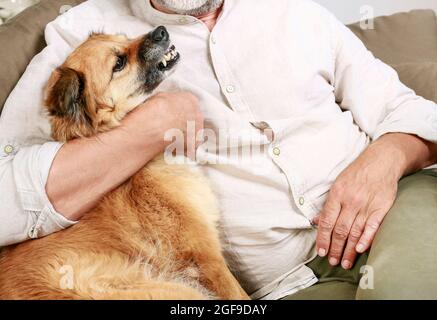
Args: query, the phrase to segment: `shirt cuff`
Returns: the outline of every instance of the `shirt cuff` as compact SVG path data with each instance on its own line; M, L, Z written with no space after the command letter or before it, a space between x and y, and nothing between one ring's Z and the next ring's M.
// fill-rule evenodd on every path
M412 102L405 106L393 112L380 124L372 138L376 140L382 136L389 133L403 133L416 135L425 140L435 143L437 143L437 105L433 102L422 99Z
M46 193L45 189L50 170L54 159L62 144L55 142L49 142L42 145L38 145L21 148L15 156L13 163L14 169L14 176L20 200L24 210L32 216L34 222L28 232L29 238L33 239L51 234L69 227L77 223L67 219L55 210Z

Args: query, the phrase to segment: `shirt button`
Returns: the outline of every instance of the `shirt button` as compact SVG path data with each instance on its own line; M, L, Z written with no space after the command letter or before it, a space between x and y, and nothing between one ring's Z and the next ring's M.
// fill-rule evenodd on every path
M12 154L14 151L14 147L11 145L6 145L4 148L4 152L8 155Z
M216 44L217 42L216 38L212 35L211 38L211 42L212 44Z
M230 93L234 93L235 91L235 86L231 85L228 85L226 88L226 92Z
M273 149L273 153L275 156L279 156L281 153L281 152L280 148L276 147Z
M31 239L36 239L38 237L38 233L35 226L32 226L28 233L28 237Z
M304 197L300 197L299 199L299 203L302 207L305 203L305 198Z
M190 21L189 18L185 17L181 17L179 20L179 24L180 23L184 24L189 22Z

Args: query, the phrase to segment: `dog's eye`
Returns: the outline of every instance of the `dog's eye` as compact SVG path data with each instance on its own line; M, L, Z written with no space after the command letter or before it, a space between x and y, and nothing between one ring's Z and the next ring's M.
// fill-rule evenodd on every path
M125 55L121 55L117 57L117 61L113 69L113 72L119 72L123 70L125 68L127 60L127 56Z

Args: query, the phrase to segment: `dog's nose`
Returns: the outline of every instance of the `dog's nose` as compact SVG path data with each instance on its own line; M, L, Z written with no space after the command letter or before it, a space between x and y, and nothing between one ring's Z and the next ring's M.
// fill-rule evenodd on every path
M169 34L167 30L164 26L160 26L153 31L151 37L154 42L157 43L165 42L169 40Z

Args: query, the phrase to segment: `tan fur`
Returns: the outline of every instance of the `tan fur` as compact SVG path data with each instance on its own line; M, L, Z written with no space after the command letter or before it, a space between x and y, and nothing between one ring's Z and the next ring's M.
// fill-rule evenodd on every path
M228 269L222 254L216 225L218 216L216 200L205 178L188 167L180 165L167 165L161 157L150 163L142 170L105 198L75 226L47 237L6 248L0 256L0 299L227 299L244 299L248 298ZM55 139L64 141L105 131L118 125L119 121L138 104L138 97L127 97L131 92L130 86L136 86L138 68L135 58L141 39L130 40L120 36L94 35L71 55L63 65L64 71L56 71L48 83L47 110L54 112L50 118ZM86 79L84 91L86 106L86 118L71 118L55 115L60 106L56 96L64 85L76 95L75 72L79 72ZM129 53L129 67L110 81L110 75L114 62L112 55L114 48Z

